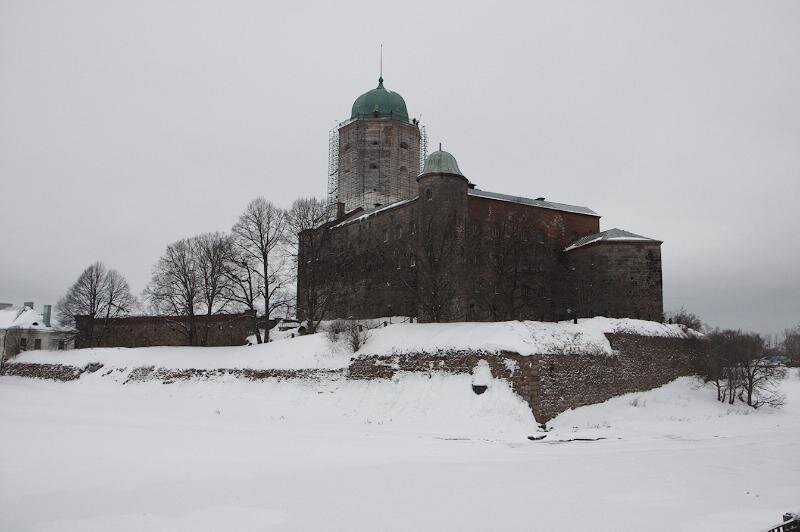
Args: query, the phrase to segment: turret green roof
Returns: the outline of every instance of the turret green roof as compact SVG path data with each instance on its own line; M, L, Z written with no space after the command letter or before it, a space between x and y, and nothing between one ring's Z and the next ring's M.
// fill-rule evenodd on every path
M389 117L406 122L410 121L404 99L397 93L392 91L386 90L383 85L383 78L380 76L378 87L363 94L356 99L352 107L351 118Z
M432 153L426 158L422 175L432 173L443 173L463 176L459 168L456 160L454 156L448 152L444 151L440 149Z

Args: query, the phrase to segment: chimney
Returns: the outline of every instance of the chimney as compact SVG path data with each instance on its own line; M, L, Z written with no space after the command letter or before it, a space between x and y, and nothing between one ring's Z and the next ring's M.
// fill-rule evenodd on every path
M343 202L337 202L336 206L337 210L337 214L336 215L337 219L343 217L345 213L345 203Z
M34 302L24 302L24 306L33 309L34 307Z
M47 328L51 326L51 312L52 306L50 305L43 305L43 320L44 324Z

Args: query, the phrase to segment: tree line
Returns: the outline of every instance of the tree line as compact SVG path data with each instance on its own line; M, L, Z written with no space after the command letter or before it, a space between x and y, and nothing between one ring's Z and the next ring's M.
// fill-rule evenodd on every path
M787 365L800 366L800 324L793 328L786 329L778 337L770 338L756 333L730 329L710 328L695 314L682 309L668 315L669 322L681 324L698 331L705 331L709 349L696 361L698 375L706 383L713 384L718 401L732 405L738 400L754 408L766 405L782 406L785 398L778 389L779 382L785 375Z
M269 340L269 330L262 338L259 318L293 314L296 306L295 287L297 271L298 235L301 231L316 227L327 220L327 204L316 198L302 198L295 201L289 209L281 209L261 196L249 202L229 232L211 232L188 237L169 244L152 269L151 279L143 292L141 301L133 295L123 275L99 262L87 267L56 306L56 314L61 324L75 327L77 316L87 316L92 320L93 344L104 337L111 319L148 310L154 314L183 317L174 324L186 334L188 345L206 345L209 333L209 321L198 317L223 313L250 311L258 344Z

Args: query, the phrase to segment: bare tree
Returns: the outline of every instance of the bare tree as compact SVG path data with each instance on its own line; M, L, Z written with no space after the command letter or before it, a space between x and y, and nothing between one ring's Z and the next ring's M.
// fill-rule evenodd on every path
M257 343L261 344L263 341L258 321L258 303L263 292L262 279L259 273L259 267L255 259L237 244L235 238L232 243L231 253L225 268L225 275L228 281L227 286L226 299L234 305L252 312L254 321L253 325L256 335Z
M223 295L229 292L228 287L229 280L225 273L229 260L231 249L231 240L229 236L219 232L198 235L190 240L190 246L194 253L201 306L207 318L224 310L229 301ZM207 345L209 333L210 320L206 318L201 345Z
M695 314L688 311L685 307L681 307L681 309L667 313L667 318L673 323L680 324L697 331L701 331L704 329L704 325L700 318Z
M784 375L784 370L767 352L763 338L757 334L733 330L717 331L708 334L711 345L707 355L701 364L700 373L704 381L715 383L718 401L733 404L737 397L750 406L757 408L764 405L781 406L784 400L776 386Z
M201 297L196 262L196 257L190 239L183 239L167 246L165 253L161 256L153 268L151 280L144 292L153 309L160 314L188 317L187 322L176 321L176 326L183 330L189 345L196 345L197 339L197 323L195 318Z
M796 327L784 330L779 346L780 353L789 359L789 363L794 366L800 366L800 325L797 325Z
M298 286L297 303L298 315L304 318L306 322L306 332L312 334L316 332L319 325L328 312L330 304L336 296L337 284L323 265L322 256L329 237L329 232L325 227L317 230L304 230L299 235L297 258L298 266L301 260L303 264L302 269L298 268Z
M261 196L250 202L233 227L232 231L238 247L257 261L259 267L257 271L261 278L261 288L265 315L268 319L273 312L286 307L289 299L287 288L290 282L286 274L286 259L281 246L286 240L287 216L285 211L277 207ZM269 341L269 331L266 330L266 340Z
M777 385L785 374L784 368L767 352L764 339L760 335L753 333L738 333L738 347L735 360L740 386L739 398L755 409L763 405L782 406L784 402L784 396L777 390Z
M129 286L124 277L116 270L110 270L101 262L95 262L83 271L64 297L60 299L56 306L56 313L61 324L75 327L76 316L89 316L91 320L90 345L94 345L105 337L109 321L113 318L129 314L137 305L136 298L131 294ZM99 334L96 334L95 326L99 323L101 328Z
M151 281L145 290L145 294L154 310L161 314L187 317L187 320L176 320L175 325L184 331L189 345L207 345L210 321L206 318L204 330L199 335L197 316L205 314L207 318L224 310L229 301L226 297L229 280L226 274L231 248L230 237L221 232L203 234L170 244L153 269Z
M286 232L285 237L290 253L296 263L298 254L300 235L303 231L317 228L329 220L329 210L324 201L317 198L300 198L294 201L286 216Z

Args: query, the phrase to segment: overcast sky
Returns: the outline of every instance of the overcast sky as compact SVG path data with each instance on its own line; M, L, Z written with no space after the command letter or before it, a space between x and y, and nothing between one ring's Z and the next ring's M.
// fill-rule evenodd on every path
M665 309L688 308L713 325L773 332L800 321L800 1L531 2L280 2L129 1L1 1L2 69L0 113L0 301L54 303L85 266L98 259L121 271L138 294L149 280L151 267L168 243L203 231L228 230L249 199L260 194L285 207L296 197L325 193L328 130L349 114L353 99L377 84L379 44L384 43L384 84L404 96L410 113L426 124L432 146L441 141L457 158L462 171L482 189L592 207L602 215L601 228L617 227L662 240Z

